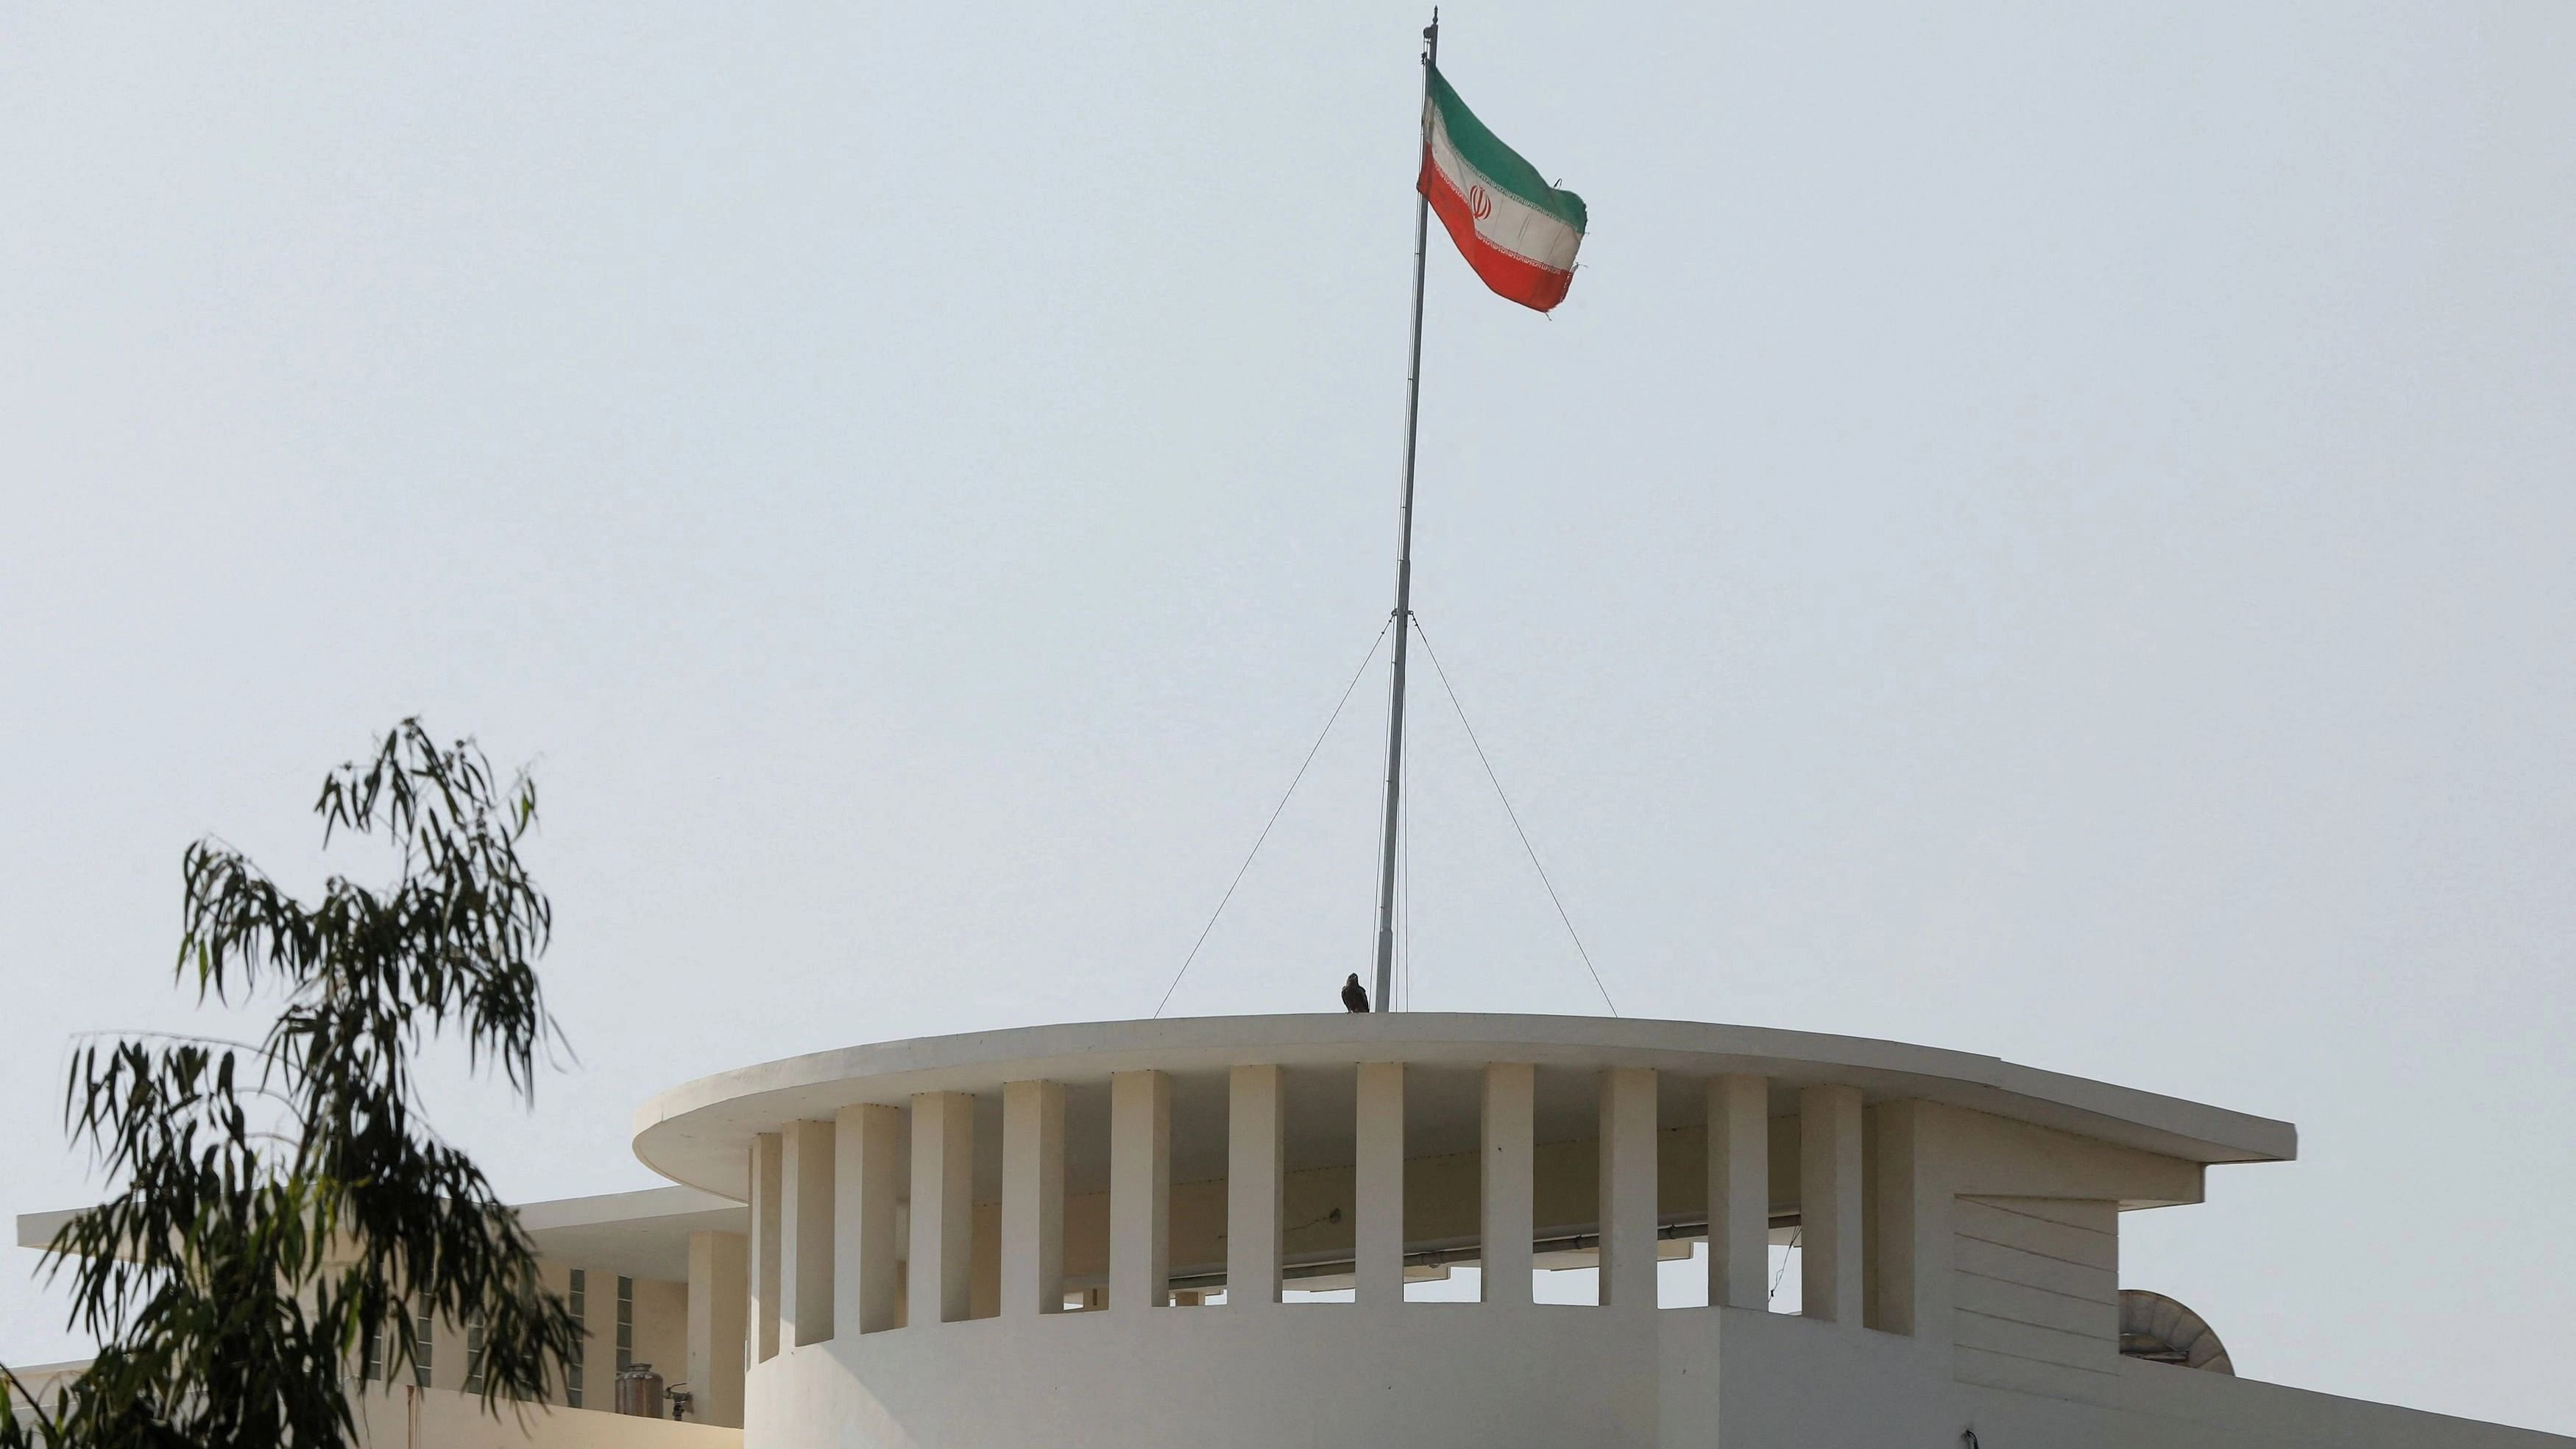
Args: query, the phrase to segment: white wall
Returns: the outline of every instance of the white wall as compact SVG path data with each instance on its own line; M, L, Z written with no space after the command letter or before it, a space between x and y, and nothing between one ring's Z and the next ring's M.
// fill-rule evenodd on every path
M1708 1308L1629 1313L1582 1306L1310 1303L1242 1314L1221 1307L966 1321L789 1349L751 1373L744 1443L750 1449L994 1449L1023 1444L1080 1449L1264 1449L1268 1446L1401 1445L1406 1449L1488 1449L1492 1444L1751 1449L1877 1446L1948 1449L1973 1427L1985 1449L2327 1449L2525 1449L2576 1442L2159 1365L2122 1362L2111 1403L2089 1404L1959 1384L1948 1370L1948 1345L1784 1315Z
M1961 1197L1950 1204L1953 1243L1951 1332L1958 1376L1965 1382L2097 1401L2111 1394L2118 1370L2119 1306L2116 1209L2111 1203L2034 1197Z
M1657 1444L1652 1342L1657 1314L1611 1315L1593 1307L1420 1304L1375 1308L1342 1303L1292 1303L1255 1309L1182 1308L963 1321L787 1350L749 1375L744 1442L766 1449L856 1449L860 1446L1002 1446L1022 1443L1126 1449L1203 1449L1207 1445L1401 1444L1409 1449L1552 1443L1635 1449Z
M654 1279L634 1279L634 1327L631 1350L634 1361L649 1363L668 1385L684 1381L688 1376L688 1285ZM609 1362L614 1365L614 1279L611 1275L611 1317L608 1324ZM614 1398L598 1402L600 1407L612 1407Z
M359 1449L571 1449L743 1449L740 1430L619 1415L605 1411L533 1408L523 1417L505 1408L497 1418L484 1412L479 1399L435 1388L425 1391L398 1386L389 1393L364 1394L354 1404L360 1419Z

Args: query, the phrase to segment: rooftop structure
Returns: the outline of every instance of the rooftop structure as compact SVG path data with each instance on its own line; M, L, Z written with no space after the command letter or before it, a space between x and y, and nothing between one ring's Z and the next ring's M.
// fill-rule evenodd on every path
M539 1442L801 1449L840 1446L1593 1445L2237 1446L2522 1446L2576 1442L2239 1379L2216 1332L2180 1303L2119 1284L2121 1214L2200 1201L2208 1167L2294 1158L2290 1124L1970 1054L1873 1040L1680 1022L1410 1013L1222 1018L1056 1026L862 1046L747 1067L674 1088L640 1109L633 1150L678 1187L522 1209L552 1279L583 1285L594 1338L685 1383L693 1425L556 1413L526 1431ZM463 1387L468 1366L442 1346L422 1394ZM585 1410L601 1404L611 1360L594 1352ZM1775 1248L1795 1245L1795 1276L1774 1296ZM52 1222L22 1217L21 1242L42 1242Z

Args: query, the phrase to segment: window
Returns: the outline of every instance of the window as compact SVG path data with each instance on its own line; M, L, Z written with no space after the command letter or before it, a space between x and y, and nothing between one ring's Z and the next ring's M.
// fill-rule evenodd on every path
M470 1394L480 1394L484 1388L484 1325L479 1314L467 1319L466 1332L464 1391Z
M364 1339L360 1377L362 1382L381 1381L385 1376L382 1349L381 1330L370 1328Z
M632 1366L633 1332L633 1304L634 1282L632 1277L620 1275L617 1279L616 1336L615 1344L617 1369L622 1373Z
M571 1361L566 1372L566 1405L576 1408L583 1407L583 1378L584 1346L586 1342L586 1271L575 1267L570 1273L568 1304L572 1316L578 1324L585 1325L585 1331L576 1337Z
M432 1381L433 1321L430 1302L425 1296L419 1304L416 1319L416 1335L413 1371L414 1381L417 1386L427 1389Z

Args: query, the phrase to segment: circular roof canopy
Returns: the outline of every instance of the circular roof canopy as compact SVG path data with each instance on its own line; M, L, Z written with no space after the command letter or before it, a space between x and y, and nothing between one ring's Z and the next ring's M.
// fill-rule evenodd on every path
M1796 1090L1825 1082L1858 1086L1870 1102L1924 1098L2200 1163L2288 1160L2296 1155L2296 1129L2284 1122L1958 1051L1864 1038L1679 1021L1459 1013L1331 1013L1065 1024L871 1044L799 1056L719 1073L657 1095L636 1113L633 1144L639 1158L666 1178L738 1199L746 1197L746 1156L754 1136L793 1120L827 1120L844 1105L900 1105L917 1092L962 1090L993 1098L1007 1081L1042 1079L1065 1083L1074 1096L1074 1135L1082 1137L1085 1098L1096 1098L1104 1122L1107 1078L1114 1072L1155 1068L1173 1075L1175 1143L1222 1137L1224 1073L1233 1065L1277 1064L1289 1069L1292 1159L1328 1160L1332 1139L1349 1135L1352 1065L1399 1061L1421 1070L1408 1080L1408 1138L1415 1152L1467 1149L1476 1131L1474 1071L1489 1062L1533 1063L1541 1070L1540 1140L1565 1140L1592 1135L1582 1077L1606 1067L1650 1067L1667 1074L1661 1106L1665 1125L1694 1125L1705 1113L1696 1079L1738 1072L1771 1080L1774 1115L1793 1110ZM1176 1178L1194 1175L1176 1155Z

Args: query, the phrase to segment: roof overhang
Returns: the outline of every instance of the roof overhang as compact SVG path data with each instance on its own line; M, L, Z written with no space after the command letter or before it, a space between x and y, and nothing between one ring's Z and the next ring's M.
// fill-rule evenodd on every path
M1067 1024L859 1045L745 1067L699 1079L652 1098L635 1115L633 1146L640 1160L667 1178L738 1201L747 1196L745 1157L754 1136L790 1120L828 1120L841 1107L866 1103L900 1105L916 1092L995 1092L1006 1080L1047 1079L1084 1087L1126 1069L1209 1075L1243 1063L1322 1069L1378 1060L1447 1068L1522 1061L1548 1070L1646 1066L1687 1078L1739 1073L1769 1078L1777 1095L1825 1082L1859 1086L1869 1101L1929 1099L2202 1164L2289 1160L2297 1154L2293 1125L2148 1091L2018 1065L1995 1057L1882 1040L1695 1022L1499 1014L1391 1013L1277 1015Z
M748 1233L748 1210L736 1201L684 1186L665 1186L637 1191L526 1203L515 1207L521 1224L541 1257L598 1271L668 1281L687 1281L689 1234L703 1230ZM24 1214L16 1218L17 1240L21 1247L42 1249L80 1209Z

